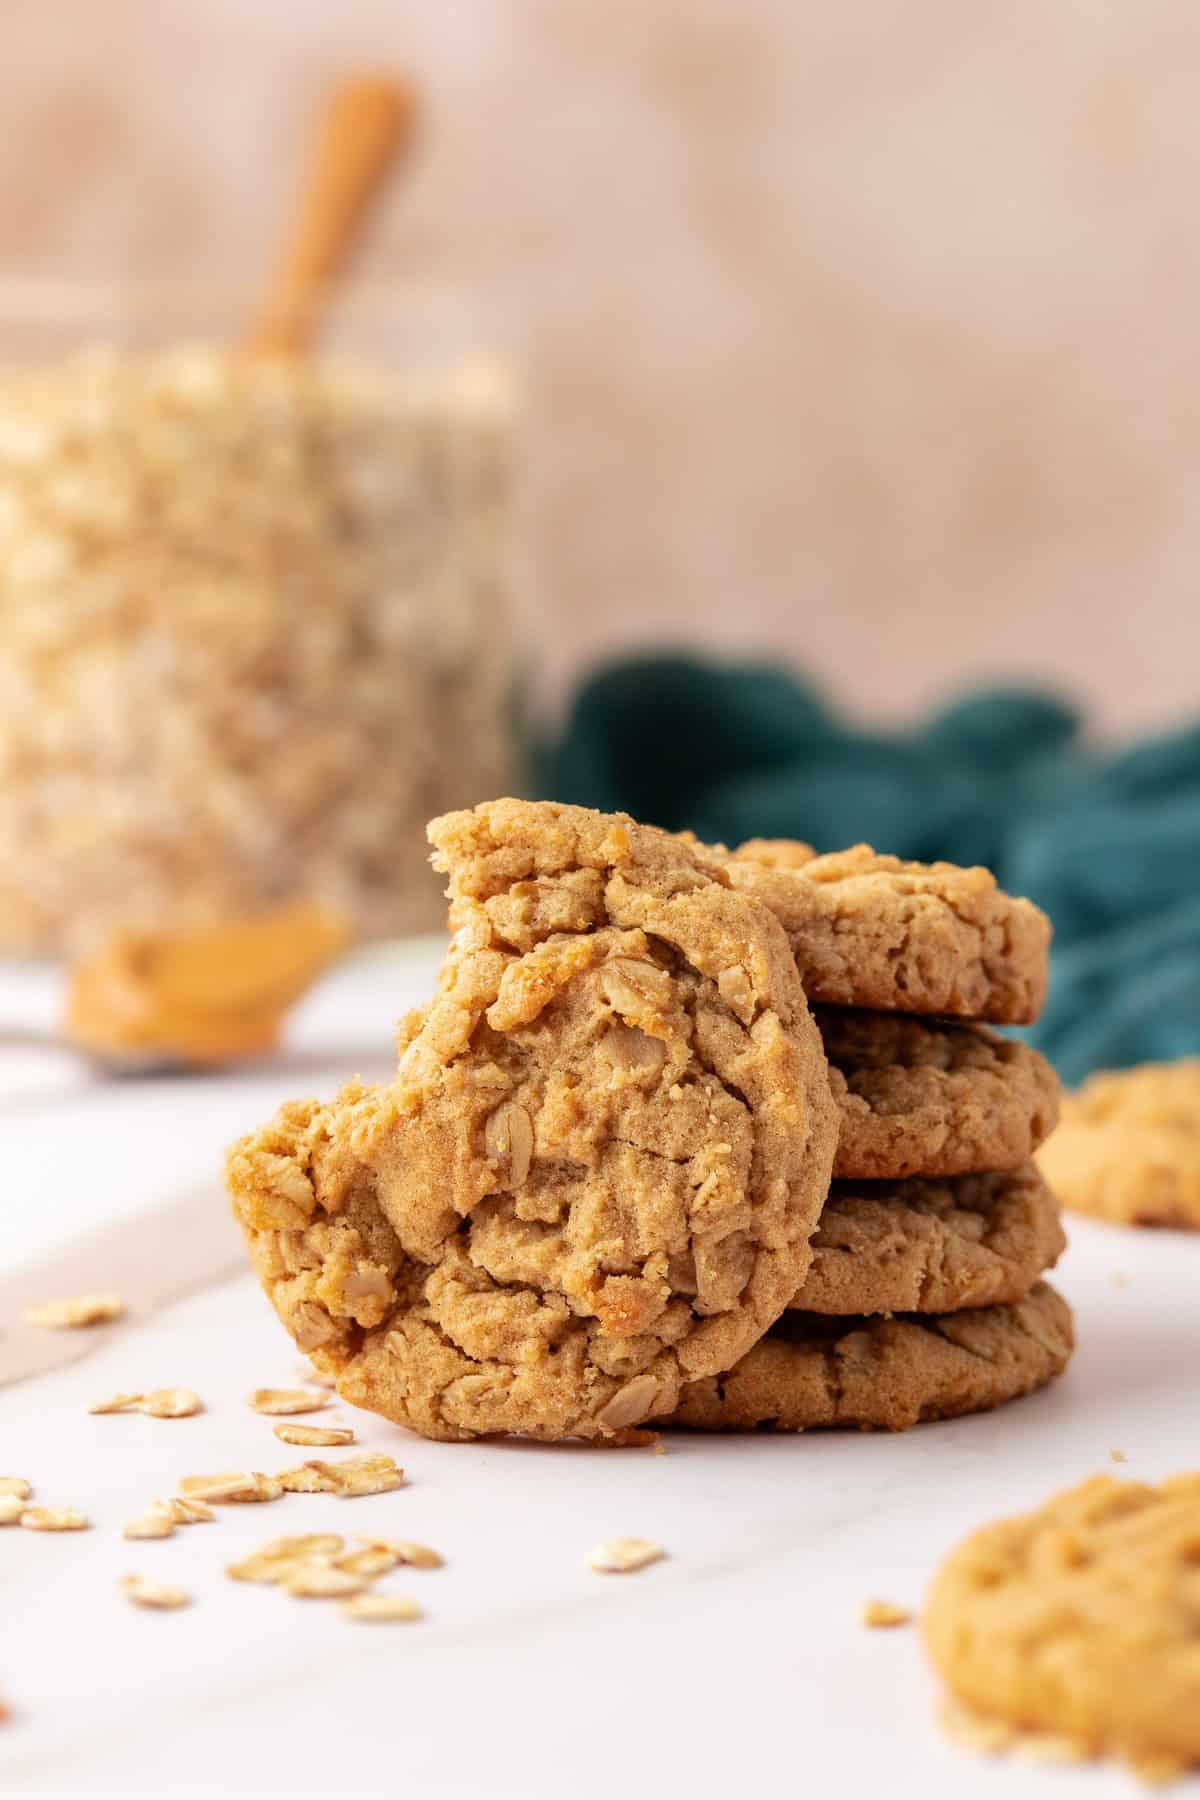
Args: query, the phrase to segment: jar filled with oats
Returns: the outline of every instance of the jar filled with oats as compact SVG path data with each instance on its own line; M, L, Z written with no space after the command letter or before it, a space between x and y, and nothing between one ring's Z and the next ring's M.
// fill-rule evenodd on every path
M458 354L437 303L381 303L342 322L338 341L316 359L257 358L222 346L233 330L200 333L180 305L123 310L31 294L17 307L0 294L0 951L78 954L120 927L166 927L250 915L295 896L327 903L368 935L440 924L440 886L428 867L423 825L430 815L512 789L517 782L508 571L511 409L502 367Z

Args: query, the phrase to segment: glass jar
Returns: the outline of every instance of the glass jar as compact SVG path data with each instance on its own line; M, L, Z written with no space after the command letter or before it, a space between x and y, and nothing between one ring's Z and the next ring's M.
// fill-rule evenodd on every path
M121 927L163 927L248 915L295 896L328 903L367 936L431 927L444 916L439 884L428 868L424 823L433 814L511 790L517 781L509 565L512 409L505 367L477 356L478 326L464 302L439 292L379 294L335 309L318 356L296 360L252 358L232 347L251 303L198 294L108 294L0 284L0 950L77 955Z

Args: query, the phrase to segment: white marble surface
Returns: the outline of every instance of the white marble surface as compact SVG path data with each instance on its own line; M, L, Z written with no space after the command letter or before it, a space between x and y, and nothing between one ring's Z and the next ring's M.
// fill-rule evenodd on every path
M855 1616L872 1594L916 1606L937 1558L965 1529L1101 1468L1118 1447L1135 1477L1197 1464L1198 1242L1075 1224L1060 1282L1078 1309L1081 1348L1069 1376L1048 1393L982 1418L884 1436L669 1438L666 1455L510 1444L431 1445L349 1408L364 1446L391 1451L410 1474L405 1491L358 1501L293 1495L269 1507L222 1508L217 1522L141 1545L122 1540L119 1525L187 1472L250 1466L274 1470L299 1460L243 1402L249 1387L292 1382L297 1358L249 1279L238 1274L155 1310L195 1259L196 1232L170 1229L211 1181L223 1140L291 1091L324 1091L345 1073L388 1066L387 1024L426 983L432 951L427 947L351 967L308 1004L287 1058L244 1077L115 1086L81 1078L57 1056L7 1050L0 1059L5 1189L0 1222L0 1352L12 1333L17 1293L107 1218L144 1220L145 1274L128 1321L86 1336L80 1361L0 1388L0 1472L28 1475L42 1500L85 1506L95 1528L71 1537L0 1531L0 1687L14 1714L0 1732L0 1792L25 1795L327 1793L632 1800L644 1794L865 1793L1110 1796L1134 1791L1118 1769L1061 1770L979 1762L945 1744L936 1726L936 1689L914 1632L868 1633ZM223 1565L268 1535L309 1529L386 1529L435 1544L449 1558L445 1570L386 1578L426 1607L420 1624L370 1628L343 1620L333 1607L227 1581ZM208 1403L204 1415L180 1421L86 1414L88 1403L122 1387L195 1385ZM599 1577L581 1562L595 1540L620 1533L652 1536L669 1547L669 1560L636 1576ZM113 1585L125 1571L157 1573L194 1591L189 1611L158 1615L132 1610ZM8 1021L50 1016L44 976L26 970L0 983ZM95 1285L108 1274L96 1239Z

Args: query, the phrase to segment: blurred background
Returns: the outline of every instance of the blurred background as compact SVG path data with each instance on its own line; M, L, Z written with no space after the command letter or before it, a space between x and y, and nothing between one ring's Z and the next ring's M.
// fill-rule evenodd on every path
M1200 649L1197 383L1200 14L1183 0L964 8L950 0L870 0L842 9L778 0L340 0L107 0L94 7L47 0L10 17L0 75L0 360L6 279L144 292L146 282L257 292L294 204L317 113L341 73L401 70L420 93L420 130L371 216L347 281L348 294L455 290L477 323L451 332L455 349L514 363L520 399L515 451L500 459L492 410L487 467L456 440L435 459L460 469L425 568L428 623L460 577L472 591L464 641L492 632L496 608L519 618L512 655L490 651L486 705L498 707L503 663L539 724L538 783L561 797L629 805L718 836L785 831L828 847L864 836L911 855L983 856L1061 915L1059 937L1090 942L1164 902L1176 1047L1187 1047L1200 1009L1200 934L1188 905L1200 847L1200 753L1192 726ZM9 832L63 865L32 923L0 895L8 944L55 951L129 912L157 920L163 896L139 784L140 841L108 882L95 855L82 885L58 827L93 779L81 750L64 786L62 725L8 756L36 792ZM428 912L375 904L393 877L379 844L415 834L424 812L481 796L505 768L496 747L440 783L436 746L403 809L387 812L413 748L401 727L378 833L358 824L320 888L380 930L426 921ZM362 748L317 719L310 684L290 723L285 706L255 726L257 750L330 740L308 804L296 804L291 850L337 828ZM468 582L457 547L503 490L518 553L501 581L483 550ZM1128 1060L1158 1042L1142 1005L1138 1021L1067 1061ZM398 366L410 334L379 300L368 355ZM261 833L244 785L223 812L224 855ZM109 755L103 779L143 781L172 744ZM235 682L269 687L282 653L262 640L238 662ZM0 592L11 625L41 604L25 577ZM238 900L238 882L201 895L191 874L187 916ZM275 894L260 870L244 889L248 904L302 885L303 853ZM469 667L442 652L435 714ZM702 662L626 663L662 647ZM362 637L380 679L378 619ZM121 681L119 657L81 695ZM1158 733L1152 758L1118 747Z

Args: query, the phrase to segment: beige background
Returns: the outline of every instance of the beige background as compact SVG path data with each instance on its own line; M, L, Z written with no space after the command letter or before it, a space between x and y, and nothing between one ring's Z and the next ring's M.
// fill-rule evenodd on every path
M1200 643L1200 423L1196 339L1200 308L1200 13L1191 0L1009 0L1001 7L936 0L233 0L41 0L6 12L0 95L0 268L89 274L255 273L291 189L307 122L330 72L371 57L403 61L429 88L433 121L420 157L375 229L362 274L465 277L522 323L531 407L530 519L550 671L556 677L616 644L667 637L773 652L817 670L854 704L903 711L982 671L1035 672L1089 694L1109 726L1128 727L1192 708Z

